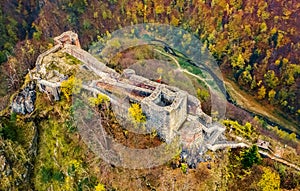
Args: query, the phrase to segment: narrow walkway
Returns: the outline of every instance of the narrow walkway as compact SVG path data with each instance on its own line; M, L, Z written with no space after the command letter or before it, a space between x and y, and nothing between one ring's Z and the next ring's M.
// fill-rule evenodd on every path
M292 163L284 159L278 157L272 154L271 154L268 152L262 150L258 150L258 151L260 154L265 156L271 159L286 165L299 171L300 171L300 167L295 164ZM251 143L247 142L247 141L240 137L239 136L240 141L242 141L245 146L249 148L250 146L251 148ZM237 136L233 135L231 135L232 138L237 139Z
M261 154L266 156L270 158L271 159L286 165L299 171L300 171L300 167L283 159L281 158L275 157L277 156L272 155L267 152L261 150L257 151Z

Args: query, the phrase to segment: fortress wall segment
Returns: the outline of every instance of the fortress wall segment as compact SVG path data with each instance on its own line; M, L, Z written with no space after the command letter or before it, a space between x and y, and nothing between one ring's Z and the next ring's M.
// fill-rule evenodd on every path
M129 80L137 84L143 83L147 85L154 86L152 87L156 87L160 85L162 85L156 82L154 82L148 79L141 76L135 75L136 74L131 74L129 78Z
M57 50L61 49L61 45L55 45L55 46L43 53L39 55L37 59L35 64L36 68L37 71L39 72L41 68L40 68L42 64L43 58L47 55L54 52L59 51Z
M187 112L192 115L196 115L196 112L197 108L201 108L201 102L195 97L189 94L188 93L187 102L188 108Z
M201 108L197 108L196 110L196 114L199 118L202 122L203 121L206 125L211 125L212 123L212 117L208 116L207 114L203 112Z
M203 135L201 125L198 121L187 119L180 130L178 132L181 142L184 148L182 149L185 149L189 150L189 148L194 147L198 147L202 145L203 145L204 136Z
M170 107L173 109L170 112L170 126L171 132L177 132L187 118L187 95L181 92L178 92L179 95L175 98L173 103Z
M37 80L37 85L39 89L41 92L45 92L46 94L50 94L49 93L53 96L55 101L58 101L60 98L59 93L60 95L60 83L55 83L49 82L45 80Z
M201 103L196 97L189 94L188 95L188 99L187 103L188 107L187 113L189 114L198 116L202 122L203 121L206 124L211 124L212 122L212 118L208 115L202 111L201 107Z
M63 52L65 52L73 56L84 63L90 67L103 72L116 75L119 75L116 71L108 67L103 63L98 60L90 54L82 49L74 45L66 44L63 49Z
M169 141L169 130L165 127L168 127L169 121L170 121L169 116L167 111L161 110L157 111L158 108L153 108L151 104L146 103L142 101L141 106L142 109L144 114L146 115L147 120L146 124L146 128L149 130L156 129L159 135L159 136L167 142Z

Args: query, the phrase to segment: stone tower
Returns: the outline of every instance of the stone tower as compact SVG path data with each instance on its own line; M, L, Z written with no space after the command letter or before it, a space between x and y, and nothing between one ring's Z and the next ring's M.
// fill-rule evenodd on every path
M55 43L57 44L66 45L64 44L69 44L74 45L80 48L81 48L79 40L78 35L72 31L67 31L58 36L54 38Z
M146 127L149 129L156 129L160 135L167 143L171 142L174 137L179 129L186 119L187 115L187 94L181 91L174 92L168 89L163 85L159 85L149 97L144 98L141 102L141 106L143 111L147 118L147 122Z

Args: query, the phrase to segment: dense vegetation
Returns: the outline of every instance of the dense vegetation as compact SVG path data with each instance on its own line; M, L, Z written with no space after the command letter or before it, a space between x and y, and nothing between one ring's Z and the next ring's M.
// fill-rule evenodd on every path
M1 147L0 160L4 158L6 162L5 171L1 171L0 190L17 189L28 190L32 187L36 190L45 190L49 189L60 190L155 190L164 190L173 186L177 190L212 190L238 190L237 185L243 185L244 190L275 190L279 188L288 189L297 188L300 184L300 174L292 169L268 159L262 159L256 146L243 149L226 150L215 153L206 153L211 159L198 165L196 169L190 169L176 157L166 164L155 168L139 170L130 170L112 166L93 154L81 139L72 118L73 107L68 99L68 94L64 94L61 100L53 104L46 95L38 93L37 98L37 110L32 116L22 116L13 114L8 117L1 118L1 125L13 127L10 131L3 131L0 138ZM121 129L119 133L117 122L113 122L110 131L114 137L123 143L130 144L131 141L137 146L152 143L156 141L148 135L137 137ZM38 127L38 146L33 150L31 146L35 136L32 126ZM89 100L91 105L101 104L106 98L100 96ZM70 82L67 88L75 84ZM145 137L151 141L148 143Z
M221 68L225 77L232 80L266 107L299 124L300 118L300 64L300 29L299 25L300 3L296 1L269 0L265 1L255 0L167 0L163 1L151 0L138 1L120 0L56 0L48 1L20 0L16 1L0 0L1 5L0 12L0 110L9 104L9 98L23 83L27 69L33 68L38 55L53 45L53 37L67 30L75 30L79 35L82 47L86 49L92 41L100 40L104 36L121 27L133 24L150 22L165 23L181 27L195 34L213 54ZM31 189L42 190L50 189L59 190L76 190L93 189L100 190L157 189L161 190L173 187L180 190L186 185L186 189L207 190L221 189L236 190L242 187L246 190L259 190L296 189L300 186L300 174L283 165L267 159L261 159L255 147L218 152L212 162L200 163L196 170L190 170L176 158L167 165L143 171L131 171L112 167L93 155L83 143L71 121L70 110L70 86L77 83L76 79L72 78L66 82L62 90L64 96L62 100L56 103L50 102L45 95L38 94L36 110L31 116L20 116L6 111L0 119L0 164L7 164L1 169L0 180L0 190L16 189L27 190ZM292 161L299 161L300 146L296 147L296 134L288 134L276 128L271 131L263 122L249 119L243 112L233 112L233 107L229 105L228 116L240 122L228 120L224 122L237 135L255 143L260 133L264 134L298 149L298 155L286 148L283 156ZM201 100L208 100L207 92L199 89L197 93ZM39 135L38 146L34 144L37 130ZM101 102L97 100L89 100L95 105Z
M3 73L15 78L2 83L2 95L6 95L7 89L12 91L20 85L24 74L24 69L33 67L35 58L43 47L47 47L50 38L66 30L74 30L79 33L81 43L85 48L94 40L123 26L138 23L151 22L166 23L183 28L190 31L200 38L211 51L219 63L225 76L239 84L241 89L248 92L263 104L275 106L275 111L288 118L293 116L294 120L299 120L299 77L300 73L299 62L299 53L300 49L299 38L299 3L292 1L285 3L281 1L271 0L265 1L219 0L197 1L133 1L123 0L117 1L57 0L35 5L34 2L20 1L13 3L5 2L0 3L5 4L2 8L0 20L1 34L1 62L6 61L8 55L12 55L2 68ZM25 43L20 41L30 39ZM18 59L13 59L14 55ZM273 106L268 106L272 110Z

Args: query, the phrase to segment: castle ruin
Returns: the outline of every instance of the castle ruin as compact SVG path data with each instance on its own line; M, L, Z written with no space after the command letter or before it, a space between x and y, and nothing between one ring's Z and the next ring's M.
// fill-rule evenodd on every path
M214 150L226 147L238 147L243 145L227 142L224 134L225 128L220 124L213 121L211 116L209 116L202 111L200 102L197 98L178 88L152 81L136 74L134 70L130 69L125 69L121 75L101 62L87 52L81 49L78 37L76 33L69 31L59 36L54 38L56 45L51 49L39 56L36 63L36 68L34 69L32 79L36 80L38 86L41 91L53 96L55 101L59 99L60 89L60 83L67 78L62 75L55 81L44 80L43 76L47 73L42 61L44 56L53 52L60 51L70 54L82 62L83 66L81 67L94 73L100 77L98 80L94 80L87 84L83 84L82 88L93 93L95 96L100 93L108 96L115 112L122 119L126 120L128 117L128 109L131 103L139 103L146 118L146 128L150 130L154 128L166 143L170 143L175 137L179 137L182 146L182 150L188 157L186 159L189 164L194 164L199 162L199 158L207 149Z

